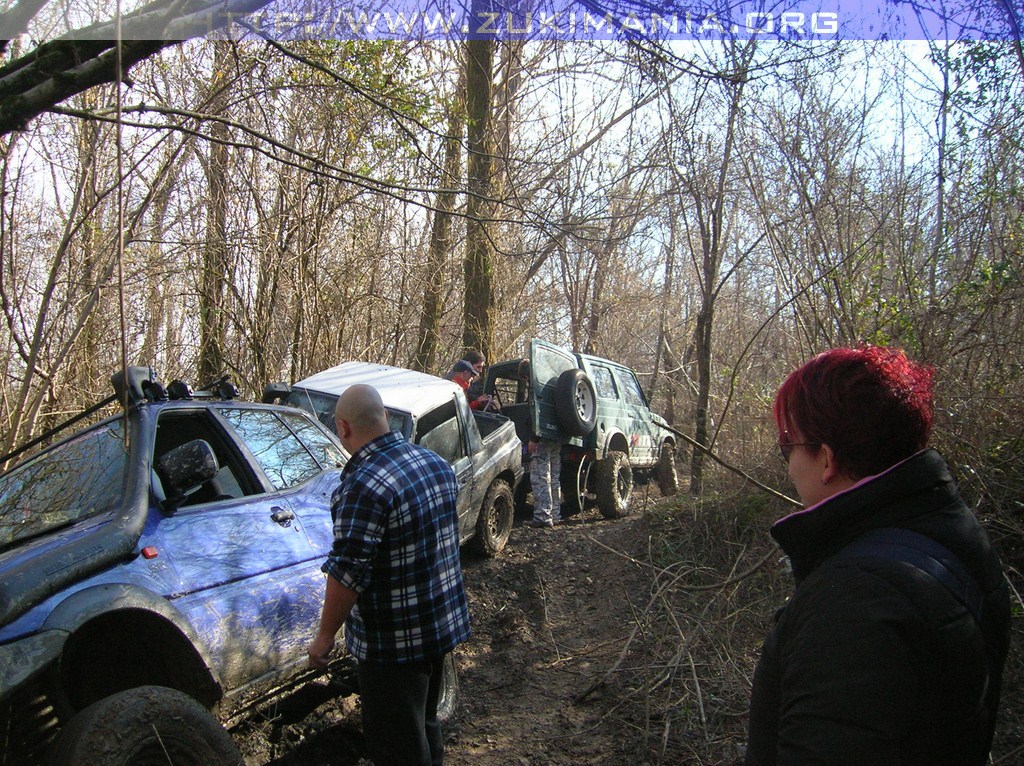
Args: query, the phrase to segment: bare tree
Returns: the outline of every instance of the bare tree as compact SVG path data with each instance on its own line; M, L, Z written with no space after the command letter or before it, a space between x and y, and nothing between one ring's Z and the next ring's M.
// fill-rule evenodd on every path
M466 45L467 193L466 214L467 218L466 251L464 263L465 298L463 341L464 347L480 349L486 357L494 346L493 327L494 290L493 283L493 249L489 221L493 209L490 201L493 167L493 136L492 127L495 41L491 39L468 39Z
M439 189L436 194L425 273L425 280L416 347L412 365L416 370L427 371L433 370L438 360L441 334L440 327L444 293L447 289L446 278L450 279L451 271L448 267L453 250L454 217L457 201L457 189L462 179L462 139L465 119L461 100L449 105L448 133L442 139L443 155ZM457 92L464 90L464 84L460 81Z
M750 67L756 48L752 40L726 46L727 68L723 76L696 90L697 101L685 111L678 111L670 104L673 115L670 128L675 138L676 154L669 159L673 183L679 197L679 214L688 228L686 244L699 287L699 298L690 352L696 369L696 401L694 409L694 440L701 445L711 448L709 416L712 380L714 326L717 300L724 281L721 275L722 264L732 238L728 230L737 206L734 161L743 112L745 90L750 76ZM700 130L698 119L707 105L716 104L719 88L724 112L722 124L714 126L720 138L714 138ZM703 488L704 451L695 447L691 453L690 476L690 494L699 495Z
M130 68L165 48L223 27L266 5L270 0L185 0L178 2L156 0L121 18L78 29L26 51L20 51L0 68L0 134L24 129L30 120L74 95L99 85L125 79ZM0 37L3 41L0 51L9 52L11 41L28 29L33 19L49 10L50 0L28 0L14 5L0 15Z

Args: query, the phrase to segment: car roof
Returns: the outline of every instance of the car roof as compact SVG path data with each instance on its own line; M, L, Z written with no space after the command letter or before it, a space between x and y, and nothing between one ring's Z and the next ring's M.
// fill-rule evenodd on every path
M296 383L293 387L329 394L339 395L354 384L367 384L375 388L381 396L384 404L388 409L409 412L414 418L453 398L453 394L462 391L456 383L428 374L394 366L354 361L349 361L315 374Z

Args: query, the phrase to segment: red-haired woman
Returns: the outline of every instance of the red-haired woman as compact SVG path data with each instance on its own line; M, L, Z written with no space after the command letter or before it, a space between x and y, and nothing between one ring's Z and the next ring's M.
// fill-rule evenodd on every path
M766 640L754 677L746 763L750 766L797 764L935 766L976 766L988 762L1008 638L1009 598L1000 563L982 527L958 495L956 485L940 455L927 447L932 421L931 371L894 349L867 347L823 352L791 374L779 390L774 407L782 454L805 509L777 521L770 532L790 558L797 587Z

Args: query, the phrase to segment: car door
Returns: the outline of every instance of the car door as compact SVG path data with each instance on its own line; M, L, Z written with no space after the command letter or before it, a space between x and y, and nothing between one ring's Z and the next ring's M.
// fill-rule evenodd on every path
M560 375L566 370L579 368L575 353L540 339L532 339L530 347L531 385L534 393L533 424L534 433L542 437L557 439L564 438L557 415L556 387Z
M582 356L584 367L593 382L598 403L598 410L600 414L596 446L601 454L613 434L622 433L628 441L635 422L631 410L625 403L621 384L616 381L612 365L592 357Z
M632 455L631 462L635 465L651 465L657 460L660 434L652 418L649 406L635 373L631 369L615 365L614 370L621 392L623 404L627 414L628 425L625 430L628 436Z
M466 434L458 416L458 399L454 395L451 399L420 416L416 422L414 441L438 454L451 465L455 473L459 490L457 503L461 542L472 535L479 507L474 505L473 462L467 449ZM460 392L456 395L461 398L461 403L465 405L465 398Z
M199 634L226 688L235 688L265 674L282 673L305 660L305 647L318 622L325 583L319 568L325 552L310 542L330 530L329 496L321 500L318 514L311 513L304 489L341 458L341 451L328 437L309 447L298 435L310 426L324 432L303 414L262 409L210 408L193 411L163 413L157 428L157 454L168 445L200 437L210 442L218 459L217 493L208 497L196 493L196 499L158 521L145 539L176 572L180 588L169 596ZM304 512L301 517L295 513L296 499L302 497Z

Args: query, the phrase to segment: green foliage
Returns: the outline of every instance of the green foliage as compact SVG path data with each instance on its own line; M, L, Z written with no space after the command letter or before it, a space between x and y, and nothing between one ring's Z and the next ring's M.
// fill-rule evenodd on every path
M1012 93L1020 87L1022 74L1019 61L1012 41L979 40L966 42L952 49L949 54L935 53L933 57L937 64L948 66L960 84L955 97L962 103L978 107L1012 104Z

